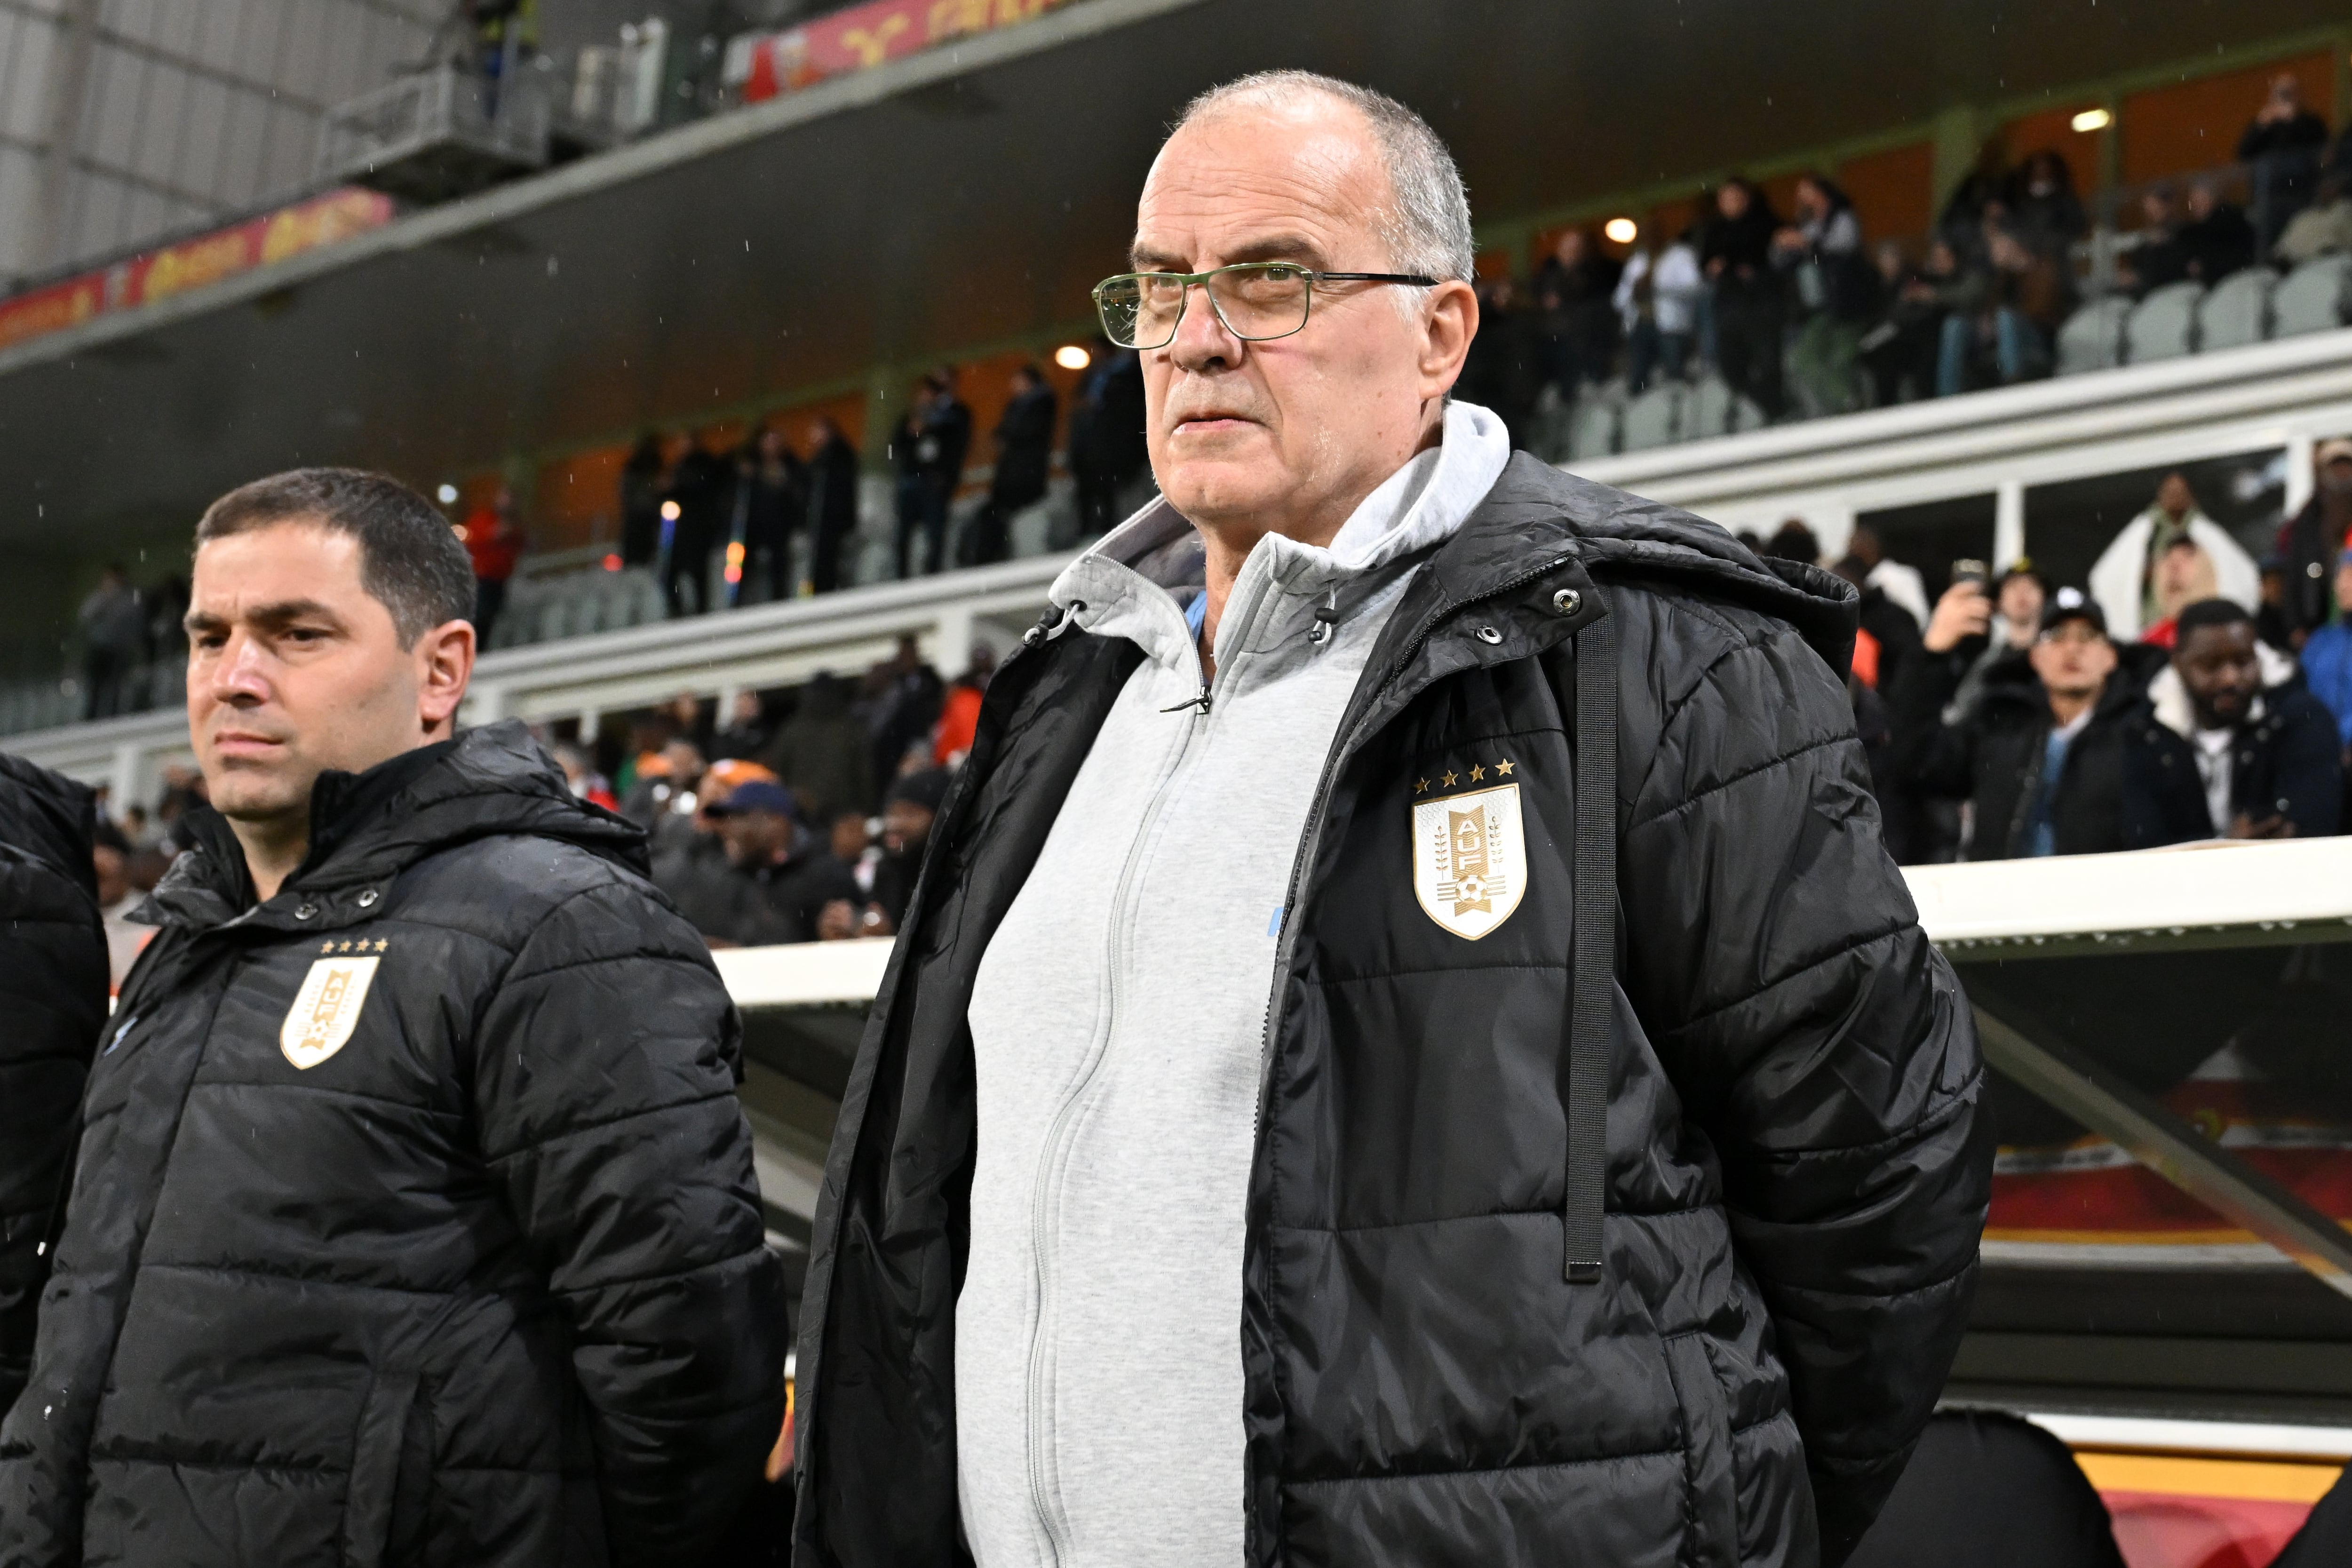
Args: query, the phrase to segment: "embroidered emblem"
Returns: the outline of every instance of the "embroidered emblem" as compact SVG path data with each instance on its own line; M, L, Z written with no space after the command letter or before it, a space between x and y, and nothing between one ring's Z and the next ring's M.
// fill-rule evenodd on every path
M1414 890L1421 907L1439 926L1468 940L1479 940L1508 919L1519 904L1527 878L1519 786L1510 784L1413 803L1412 826Z
M308 1070L338 1053L352 1034L380 961L378 956L322 958L314 962L281 1026L281 1051L297 1069Z

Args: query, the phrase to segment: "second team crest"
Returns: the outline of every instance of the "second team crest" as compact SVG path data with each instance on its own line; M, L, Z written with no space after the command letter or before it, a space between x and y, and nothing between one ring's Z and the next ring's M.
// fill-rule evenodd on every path
M1415 802L1412 808L1412 854L1415 895L1422 908L1441 928L1475 941L1495 930L1517 910L1524 891L1527 872L1518 785L1511 783L1487 789Z
M380 960L378 956L322 958L314 962L281 1026L281 1051L298 1069L309 1070L336 1054L352 1035Z

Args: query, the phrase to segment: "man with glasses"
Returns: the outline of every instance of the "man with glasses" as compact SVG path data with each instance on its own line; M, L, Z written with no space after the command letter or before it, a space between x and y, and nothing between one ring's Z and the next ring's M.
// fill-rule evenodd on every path
M992 680L847 1088L817 1213L800 1370L798 1557L848 1568L973 1559L982 1568L1201 1568L1247 1561L1791 1564L1843 1559L1884 1499L1939 1392L1969 1301L1990 1173L1969 1012L1885 858L1841 676L1855 620L1852 590L1810 565L1764 564L1710 523L1515 458L1493 414L1448 397L1477 325L1467 195L1443 142L1402 105L1333 79L1278 71L1219 88L1191 106L1146 181L1129 268L1096 290L1106 334L1143 359L1150 458L1163 495L1065 571L1045 616Z

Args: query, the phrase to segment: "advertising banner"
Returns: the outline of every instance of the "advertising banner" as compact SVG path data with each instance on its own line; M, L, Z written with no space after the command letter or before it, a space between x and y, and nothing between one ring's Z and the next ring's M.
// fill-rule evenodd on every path
M731 51L730 79L739 83L744 101L759 101L841 74L869 68L952 39L1017 25L1065 4L1068 0L876 0L782 33L739 39Z

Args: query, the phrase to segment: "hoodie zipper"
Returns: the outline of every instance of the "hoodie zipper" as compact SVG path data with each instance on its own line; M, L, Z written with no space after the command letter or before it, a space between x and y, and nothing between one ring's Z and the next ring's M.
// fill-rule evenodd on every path
M1049 1127L1032 1191L1031 1237L1037 1302L1032 1331L1027 1379L1027 1469L1033 1506L1046 1536L1050 1563L1061 1564L1069 1549L1068 1526L1061 1507L1049 1436L1051 1353L1047 1326L1055 1289L1048 1262L1052 1205L1076 1131L1121 1014L1120 985L1134 888L1146 850L1186 758L1212 711L1213 692L1225 688L1274 584L1270 572L1262 572L1240 616L1234 658L1219 663L1213 679L1202 678L1199 696L1160 712L1198 710L1181 735L1175 753L1149 802L1123 864L1115 890L1107 944L1108 1017ZM1191 646L1196 671L1201 668L1197 641Z

